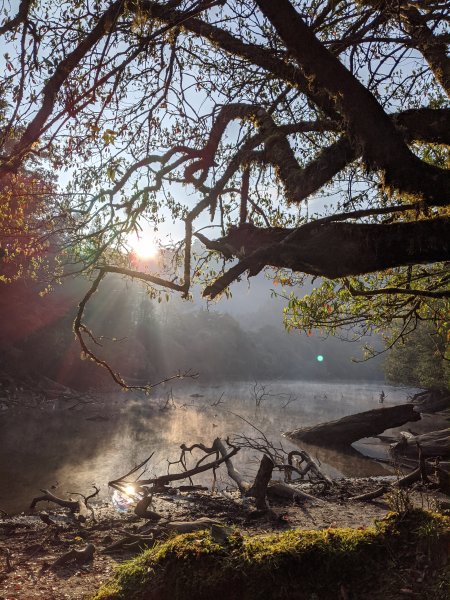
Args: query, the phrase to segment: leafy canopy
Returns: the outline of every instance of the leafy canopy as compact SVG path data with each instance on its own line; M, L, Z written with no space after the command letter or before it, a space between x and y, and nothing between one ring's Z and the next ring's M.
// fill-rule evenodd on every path
M86 354L97 359L87 344L90 335L82 320L84 306L109 272L142 279L154 295L167 290L189 296L192 283L202 279L209 299L227 291L230 284L245 273L253 275L269 265L286 286L301 283L303 274L320 278L321 284L306 298L288 295L287 326L307 330L318 328L333 332L343 327L359 325L362 332L396 323L396 339L408 335L422 319L444 329L449 297L450 228L449 223L450 181L448 169L450 64L447 54L449 11L447 3L436 0L320 0L300 1L114 0L71 0L55 4L46 0L21 0L16 14L4 2L0 33L4 40L4 72L0 84L3 105L0 124L2 199L8 198L8 183L32 161L59 175L60 188L52 190L52 223L64 224L58 240L70 271L92 273L93 287L83 301L74 327ZM142 272L126 251L129 235L149 229L166 238L158 272ZM223 271L207 271L209 253L224 259ZM32 203L17 213L17 220L40 211ZM1 240L3 256L19 243ZM192 252L194 237L204 244L199 257ZM16 192L14 203L21 204L22 192Z

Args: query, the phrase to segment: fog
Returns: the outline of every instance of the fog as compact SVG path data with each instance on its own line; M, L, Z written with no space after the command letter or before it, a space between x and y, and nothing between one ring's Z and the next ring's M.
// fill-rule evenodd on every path
M53 488L63 497L67 491L86 491L94 482L101 487L101 499L108 499L107 482L125 473L153 452L148 476L167 473L168 460L177 460L180 444L203 443L210 445L216 436L225 438L236 435L259 436L256 427L274 443L288 450L296 447L283 436L283 432L377 407L380 388L379 383L330 383L291 381L261 382L267 393L257 407L253 382L226 383L213 386L192 381L172 387L161 388L150 398L135 393L123 394L119 392L96 394L94 403L71 409L73 403L61 400L45 410L18 409L3 413L0 422L0 435L3 450L0 454L0 505L7 513L25 510L40 488ZM386 448L375 438L361 441L345 452L303 446L321 463L321 467L329 476L372 476L393 474L388 465L374 462L360 453L381 458L386 456ZM259 460L254 451L241 450L232 461L249 479L255 475ZM407 390L385 386L387 406L404 402ZM230 484L223 468L217 472L219 489L226 489ZM211 472L196 478L196 482L211 485ZM413 423L414 429L420 428L420 423ZM168 394L174 402L167 403Z
M358 346L312 332L310 336L298 332L286 333L282 321L283 300L271 297L272 282L261 275L253 279L250 287L245 280L233 288L233 298L206 305L198 292L189 303L174 297L160 303L150 298L143 286L116 276L108 277L87 307L86 322L99 341L94 350L131 383L148 384L188 368L199 376L156 388L149 397L137 392L121 393L103 368L82 359L71 328L78 304L91 283L82 278L67 279L50 294L40 297L38 284L18 282L7 287L0 301L2 320L0 340L0 437L3 445L0 455L0 507L9 512L24 510L39 488L52 487L63 495L68 491L85 491L93 483L101 485L103 498L108 497L107 482L124 473L154 451L150 469L157 475L167 471L167 460L176 458L181 442L210 444L216 436L252 435L254 424L275 443L293 447L281 434L293 428L314 424L378 406L380 390L385 389L388 404L404 402L408 391L388 387L384 382L380 359L356 364L351 358L362 355ZM351 449L345 454L315 449L314 453L329 475L380 475L390 471ZM32 407L20 404L36 384L45 388L46 378L80 391L81 404L59 398ZM236 458L236 465L251 478L256 468L256 457L244 450ZM367 454L384 452L373 443L362 450ZM229 485L225 479L218 486Z
M282 323L284 300L271 296L272 282L261 275L252 279L251 286L245 281L233 286L233 298L207 304L197 291L193 301L183 301L175 296L160 303L150 298L142 284L127 281L118 276L109 276L87 306L85 322L101 342L101 346L93 345L96 353L131 382L150 383L187 369L197 373L202 382L270 379L335 380L380 380L384 379L380 358L356 364L352 358L362 359L360 344L345 342L332 337L325 339L318 333L286 332ZM52 293L43 297L38 296L38 285L18 283L10 286L0 300L2 323L0 338L0 359L9 372L43 375L78 389L99 388L114 388L106 371L80 359L80 349L72 334L72 324L79 302L89 287L89 282L82 278L67 280Z

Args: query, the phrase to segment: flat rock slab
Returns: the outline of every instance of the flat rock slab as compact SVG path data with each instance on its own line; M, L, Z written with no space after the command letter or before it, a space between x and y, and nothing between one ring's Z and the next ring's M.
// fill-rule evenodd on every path
M314 426L306 428L297 429L283 434L288 438L316 445L337 447L349 445L365 437L372 437L381 433L388 429L400 426L408 422L420 420L420 413L414 410L414 404L409 403L390 407L385 407L366 411Z

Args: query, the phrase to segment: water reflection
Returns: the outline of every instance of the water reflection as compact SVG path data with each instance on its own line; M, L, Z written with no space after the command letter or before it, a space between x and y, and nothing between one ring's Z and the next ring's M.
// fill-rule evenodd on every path
M148 477L167 472L168 460L177 460L180 444L199 442L209 445L217 435L224 438L237 434L258 435L248 422L244 421L239 415L260 429L271 440L289 450L296 447L282 436L281 432L338 418L352 413L377 407L380 385L306 382L277 382L266 383L269 393L257 408L252 392L253 384L241 383L213 386L190 385L173 390L175 408L162 410L168 390L161 390L159 397L148 398L119 394L109 394L94 404L74 410L61 407L46 412L34 410L8 412L1 414L0 429L1 448L0 459L0 508L11 513L25 510L40 488L53 487L56 494L64 495L71 491L86 491L93 482L101 486L106 498L108 481L126 472L154 451ZM345 453L310 447L311 454L319 459L325 472L331 476L364 476L386 473L384 467L365 458L352 449ZM253 451L240 451L234 460L236 467L250 479L256 474L258 459ZM407 392L383 385L388 397L387 405L406 401ZM198 483L211 484L211 475L207 473ZM218 473L224 486L227 481L225 474ZM293 401L286 405L287 396ZM223 402L215 404L221 396Z
M345 476L348 477L362 477L388 475L392 475L394 470L361 454L352 447L344 448L338 450L330 448L320 447L307 444L302 444L302 448L304 449L321 464L327 465L327 474L333 477Z

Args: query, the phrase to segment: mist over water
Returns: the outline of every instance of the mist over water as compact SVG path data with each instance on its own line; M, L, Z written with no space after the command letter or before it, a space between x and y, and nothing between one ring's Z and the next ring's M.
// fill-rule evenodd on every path
M270 282L260 276L254 279L251 297L245 284L238 286L231 302L214 305L208 311L199 296L191 304L175 299L163 304L152 303L143 287L114 277L107 280L87 310L87 322L102 339L101 354L131 383L143 384L189 368L200 373L201 379L177 381L173 386L173 401L170 386L156 388L151 397L116 391L105 371L79 357L79 346L74 342L71 330L75 307L83 293L83 280L71 280L42 302L26 330L15 325L5 329L0 355L7 378L12 374L18 379L31 377L31 388L46 386L45 377L81 391L81 398L88 399L88 389L95 389L93 404L78 404L62 398L35 408L3 406L0 399L0 509L12 514L25 510L42 487L66 498L69 492L88 493L93 482L101 487L101 499L109 499L107 482L120 476L154 452L146 478L167 473L168 461L178 460L181 443L211 445L215 437L227 438L236 435L259 437L258 429L272 442L288 450L296 448L281 433L381 406L377 402L382 389L386 395L385 406L405 402L411 390L386 386L379 360L356 364L350 360L359 348L335 338L322 339L315 331L310 337L296 332L289 334L282 328L282 301L269 297ZM305 447L330 477L384 475L390 470L350 448L346 453ZM232 461L250 480L255 475L260 459L254 451L241 450ZM384 457L386 448L375 438L354 445L367 456ZM217 473L219 489L232 485L223 466ZM194 481L211 487L212 473L207 473ZM37 319L36 315L49 315L50 319ZM8 305L17 306L12 298ZM22 322L19 317L10 323Z
M233 435L260 436L255 426L272 442L289 450L295 447L281 433L381 406L377 403L382 388L386 395L385 406L406 402L409 390L385 385L379 359L357 364L350 359L361 352L357 344L349 344L335 338L324 339L318 332L288 334L282 326L282 299L269 297L271 284L262 274L252 281L252 294L244 281L236 287L232 301L206 306L198 293L190 303L176 298L159 304L152 301L142 286L116 277L107 278L87 309L86 321L103 343L96 350L132 384L145 384L188 369L200 372L200 379L174 382L172 402L169 386L156 387L151 397L118 391L105 371L89 361L80 361L80 347L73 339L71 324L79 301L89 284L81 278L69 280L51 295L40 299L35 289L27 307L31 319L23 321L23 290L12 286L7 301L10 317L0 333L0 509L12 514L26 509L42 487L63 497L69 492L88 493L93 482L101 487L101 498L108 499L107 482L120 476L154 452L148 476L166 474L169 462L178 459L180 443L211 445L215 437L226 438ZM389 474L390 470L350 448L346 453L305 447L331 477ZM25 381L31 395L49 384L49 379L77 390L86 401L90 390L95 401L89 405L59 398L31 409L19 404L1 404L11 385ZM232 461L251 480L261 459L253 451L241 450ZM358 449L375 458L387 454L377 439L355 444ZM231 485L222 467L218 472L219 488ZM212 484L210 472L196 479L196 483Z
M265 394L258 408L255 401L255 382L239 382L213 386L194 382L173 387L173 402L166 402L171 390L162 388L152 398L140 397L136 394L110 393L98 395L94 404L71 409L63 402L55 402L53 409L20 409L3 413L0 423L0 434L3 450L0 456L0 508L9 513L16 513L27 509L32 498L39 494L39 488L51 488L56 495L66 496L68 492L87 492L92 483L100 485L102 499L108 498L107 482L124 474L154 451L147 477L167 473L168 461L178 459L180 444L204 443L209 446L217 435L224 438L238 434L256 437L260 434L249 424L256 426L274 443L283 445L286 450L295 449L294 445L282 436L282 432L335 419L353 413L379 407L378 400L381 389L386 393L386 406L406 402L408 390L390 387L380 383L328 383L300 381L258 382ZM351 449L346 453L304 446L321 464L321 468L330 476L362 476L390 474L390 470ZM253 451L241 450L233 459L235 466L250 478L255 475L260 459ZM384 449L373 440L367 445L357 444L358 449L375 456L383 454ZM218 470L218 487L232 486L224 467ZM196 477L195 482L211 485L213 477L209 473ZM421 426L420 422L412 424L415 429Z

